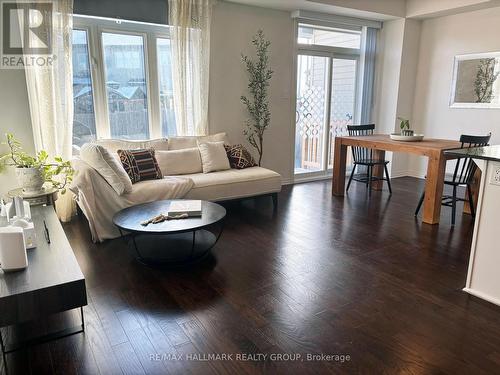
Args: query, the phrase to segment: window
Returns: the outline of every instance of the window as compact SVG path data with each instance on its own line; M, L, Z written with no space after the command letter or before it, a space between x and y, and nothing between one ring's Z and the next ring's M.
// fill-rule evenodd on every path
M75 29L72 36L73 52L72 60L73 70L73 87L74 107L73 130L73 144L80 146L85 143L96 139L96 128L92 84L90 66L89 61L87 31Z
M361 27L359 30L319 27L309 25L299 24L297 39L298 46L296 88L296 98L295 161L295 175L300 176L324 176L333 168L334 136L346 134L347 126L359 121L360 104L357 99L361 76L358 71L359 62L362 51L360 50L362 34Z
M148 139L176 135L171 64L171 52L168 26L150 24L128 21L75 15L73 35L73 76L74 104L73 143L76 147L97 138Z
M157 50L159 74L160 111L161 127L162 136L175 136L176 134L174 109L173 104L173 89L171 63L170 43L170 39L158 38L157 41Z
M102 33L102 42L104 58L106 97L108 102L110 131L112 138L137 139L149 139L149 131L146 77L144 59L144 41L142 36L112 33Z
M361 30L351 30L331 28L301 24L299 24L297 42L300 44L325 46L347 48L359 49L361 45Z

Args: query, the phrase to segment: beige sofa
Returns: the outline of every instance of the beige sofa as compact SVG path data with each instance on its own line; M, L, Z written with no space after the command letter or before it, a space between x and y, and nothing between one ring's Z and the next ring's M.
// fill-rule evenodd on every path
M78 205L88 220L93 239L95 242L118 237L119 233L112 223L112 218L116 212L132 205L158 200L179 198L208 200L213 201L223 201L268 195L272 197L275 209L277 204L277 194L281 189L281 177L278 173L262 167L252 167L244 169L232 169L208 173L200 173L165 176L160 180L151 180L134 183L130 192L119 195L96 170L84 161L78 157L73 160L73 165L77 173L70 189L75 193ZM96 142L105 148L115 156L117 149L153 148L158 151L196 147L197 141L201 139L212 140L226 140L224 132L220 134L206 137L179 137L168 140L162 139L147 141L102 140Z

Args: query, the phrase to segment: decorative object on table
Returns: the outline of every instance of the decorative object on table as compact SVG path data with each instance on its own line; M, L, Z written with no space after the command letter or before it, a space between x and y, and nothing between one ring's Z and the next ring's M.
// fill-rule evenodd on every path
M7 206L3 198L0 198L0 217L7 217Z
M250 116L246 121L246 127L244 134L247 140L258 152L258 166L262 164L264 133L270 123L271 115L269 107L269 101L268 90L273 73L269 66L269 53L270 41L265 39L264 32L260 29L251 41L256 50L257 60L255 61L245 55L242 55L242 60L246 68L249 78L248 89L251 97L241 96L241 102L245 105Z
M29 203L23 200L23 198L19 196L14 197L12 202L9 202L6 206L7 222L13 227L18 227L22 229L24 234L24 238L25 244L26 249L30 249L36 247L36 235L33 222L31 220L31 211Z
M389 135L391 139L396 141L411 142L418 142L423 140L425 135L421 134L404 135L397 133L393 133Z
M58 197L58 191L56 188L44 186L41 191L37 193L31 194L24 192L22 188L13 189L8 192L8 197L13 198L18 196L24 198L22 199L31 206L43 205L47 205L49 206L54 204Z
M450 107L455 108L500 108L500 52L489 52L487 53L471 54L455 56L452 86L451 90Z
M26 250L31 249L36 247L36 234L33 222L23 219L18 218L18 219L13 220L10 226L15 227L21 228L23 230L25 245Z
M28 262L25 244L24 233L23 229L19 227L8 226L6 227L0 227L0 267L4 271L14 271L24 269L28 266Z
M401 118L403 117L398 117L398 118L400 121L400 127L401 133L399 133L403 136L412 136L414 133L414 131L410 129L410 123L409 119Z
M163 177L155 156L155 150L151 148L149 149L125 150L117 150L118 154L123 167L129 176L133 184L145 180L160 179Z
M145 221L141 222L141 225L146 226L150 224L156 224L169 220L174 220L185 219L189 217L190 216L186 213L181 213L183 214L174 215L164 214L160 214Z
M5 205L6 209L6 214L8 222L17 218L22 218L22 219L26 218L31 219L31 211L29 202L25 201L22 197L18 196L14 196L12 202L10 202Z
M186 214L190 217L200 217L202 214L202 207L201 200L177 200L172 202L169 207L168 214L170 216L174 216L179 215Z
M250 153L242 144L232 145L228 145L224 145L231 168L236 169L242 169L257 166L255 161Z
M0 156L0 173L4 170L6 166L15 166L16 174L19 183L24 191L29 194L41 193L44 183L48 183L63 194L65 193L67 184L71 183L74 172L69 161L65 161L60 156L54 156L53 161L49 161L49 156L47 152L43 150L39 151L35 156L30 155L23 150L20 142L16 140L12 134L6 134L7 141L6 144L10 150L9 152Z

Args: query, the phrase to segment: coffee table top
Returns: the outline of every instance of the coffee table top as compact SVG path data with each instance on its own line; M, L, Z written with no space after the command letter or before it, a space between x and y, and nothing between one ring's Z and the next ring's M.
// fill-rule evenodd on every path
M146 227L140 224L149 219L162 213L167 214L171 202L176 200L163 200L132 206L124 209L115 214L113 218L113 223L119 228L126 231L140 233L176 233L192 231L201 229L221 221L226 215L226 209L217 203L202 201L202 216L176 220L170 220L155 224L148 224Z

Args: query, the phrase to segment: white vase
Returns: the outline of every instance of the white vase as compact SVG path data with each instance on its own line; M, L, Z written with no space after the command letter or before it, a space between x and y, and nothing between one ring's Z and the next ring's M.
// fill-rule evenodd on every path
M16 168L16 174L19 185L23 188L23 192L29 194L33 194L41 192L44 183L44 179L42 175L41 169L37 168Z

